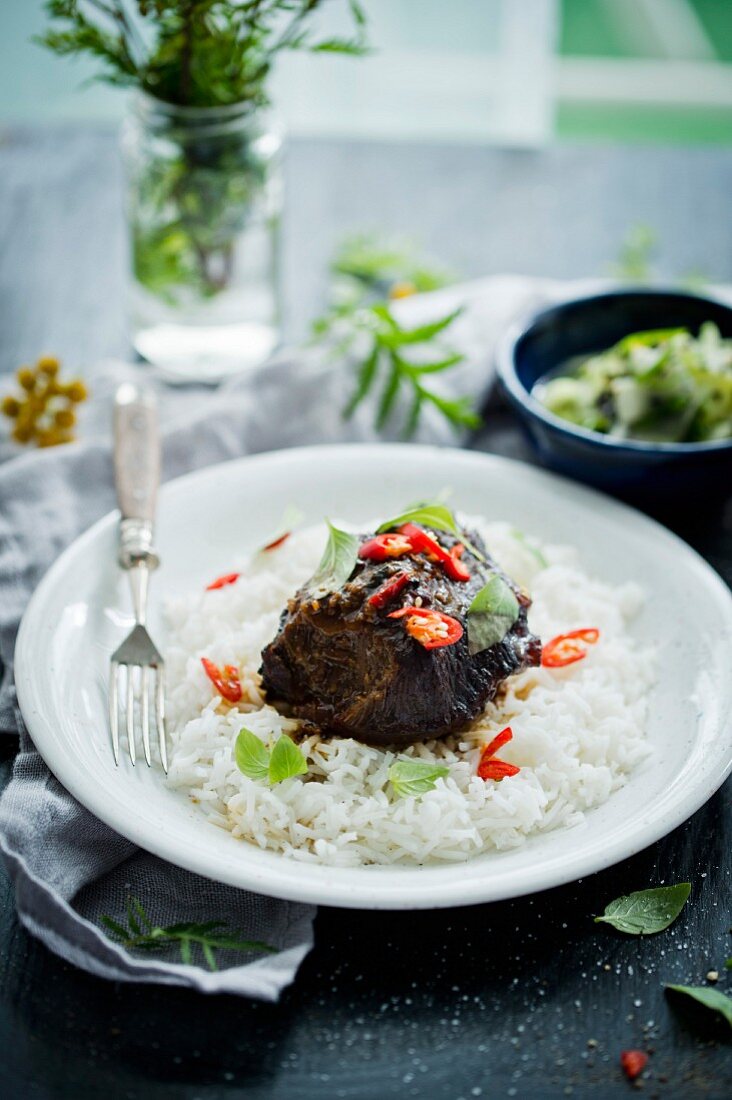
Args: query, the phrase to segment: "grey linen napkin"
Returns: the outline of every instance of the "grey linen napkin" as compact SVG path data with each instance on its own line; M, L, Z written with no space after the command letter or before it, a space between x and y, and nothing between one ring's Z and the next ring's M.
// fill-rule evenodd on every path
M55 953L94 974L117 980L188 986L204 992L229 992L273 1001L291 981L313 942L314 907L259 896L198 877L140 850L93 817L60 786L35 749L18 708L12 674L14 641L25 604L47 568L84 529L115 506L108 426L114 389L124 379L153 380L152 371L127 364L107 363L91 377L94 399L85 410L84 441L55 451L24 454L0 465L0 733L18 734L20 745L11 780L0 800L0 849L14 881L18 914L23 925ZM243 454L306 443L373 439L373 408L365 405L349 424L340 414L352 386L352 376L316 351L284 352L254 375L234 381L216 392L161 388L164 479ZM467 362L448 379L453 393L480 395L490 381L492 344L508 319L528 304L557 293L556 285L514 278L492 278L418 299L406 306L414 323L464 302L468 306L455 339L468 353ZM264 941L277 949L275 954L245 956L221 951L215 973L199 964L183 965L175 948L160 954L134 955L113 942L99 925L102 914L124 923L128 897L138 897L157 926L222 919L246 940ZM428 408L417 438L434 443L455 442L450 428Z

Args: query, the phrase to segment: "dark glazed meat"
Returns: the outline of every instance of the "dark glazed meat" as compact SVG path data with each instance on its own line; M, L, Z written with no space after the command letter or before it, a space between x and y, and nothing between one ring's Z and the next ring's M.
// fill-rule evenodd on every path
M479 715L507 677L540 662L541 641L529 632L526 617L529 600L510 579L501 574L520 600L519 617L502 641L471 657L468 646L467 610L475 595L498 569L488 556L483 564L467 548L461 560L470 569L469 581L451 581L440 564L420 554L380 562L360 559L344 587L317 600L303 587L289 603L274 641L263 650L262 681L270 702L286 701L297 716L311 721L327 733L353 737L367 743L398 746L446 735L463 727ZM465 629L462 638L454 644L428 650L406 631L404 619L388 618L389 613L420 602L422 607L431 608L457 619ZM395 575L409 573L407 585L383 608L374 607L368 599ZM448 552L459 540L448 534L432 532ZM480 552L486 552L478 536L469 536Z

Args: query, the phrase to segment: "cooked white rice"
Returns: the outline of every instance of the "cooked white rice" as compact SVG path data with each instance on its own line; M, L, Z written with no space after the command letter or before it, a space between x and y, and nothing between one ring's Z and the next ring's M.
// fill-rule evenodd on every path
M245 840L299 860L344 865L463 861L485 850L517 847L531 834L578 823L585 811L605 801L649 751L645 740L646 694L653 678L653 656L637 647L625 627L641 606L642 591L632 582L615 588L586 576L572 548L528 544L506 524L469 519L506 572L531 591L530 626L545 640L574 627L599 627L602 636L584 660L560 670L531 669L509 680L506 694L463 734L394 752L366 746L352 739L307 737L300 742L308 764L308 774L274 785L249 779L238 770L232 753L236 736L244 725L271 746L283 732L298 736L299 724L264 703L258 673L262 648L274 637L284 603L317 566L325 540L324 527L315 527L294 535L281 548L244 563L237 583L172 601L168 608L170 636L167 659L171 741L169 782L196 802L208 821ZM448 764L450 774L420 798L397 796L386 774L398 755ZM514 737L499 755L522 769L515 777L486 782L475 775L481 746L510 722ZM221 700L203 671L200 656L240 668L244 699L235 708Z

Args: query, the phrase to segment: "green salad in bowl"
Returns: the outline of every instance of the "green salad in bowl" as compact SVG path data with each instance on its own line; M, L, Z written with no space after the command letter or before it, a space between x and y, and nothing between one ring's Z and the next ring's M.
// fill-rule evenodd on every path
M574 424L615 438L656 442L702 442L732 439L732 340L722 338L715 323L702 324L697 337L687 328L668 328L632 333L607 350L590 356L576 357L536 383L532 391L534 396L555 415Z

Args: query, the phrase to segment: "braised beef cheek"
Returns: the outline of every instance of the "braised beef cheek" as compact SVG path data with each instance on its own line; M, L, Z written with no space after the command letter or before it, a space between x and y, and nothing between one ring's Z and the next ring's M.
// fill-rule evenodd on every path
M467 548L461 559L470 569L469 581L451 581L440 564L421 554L381 562L360 560L344 587L317 600L304 588L297 593L283 613L276 638L263 650L261 673L269 702L286 701L296 716L314 722L324 733L351 737L370 744L401 746L450 734L472 722L495 695L506 678L540 662L541 643L527 628L528 599L509 578L501 574L519 598L519 617L502 641L471 657L468 647L467 609L492 572L500 572L476 534L469 535L472 542L487 560L481 563ZM457 619L465 629L462 638L454 644L428 650L406 631L403 619L390 619L389 612L420 602L423 607L432 608ZM393 600L378 609L368 600L393 577L406 571L410 579ZM459 540L440 531L439 542L449 551Z

